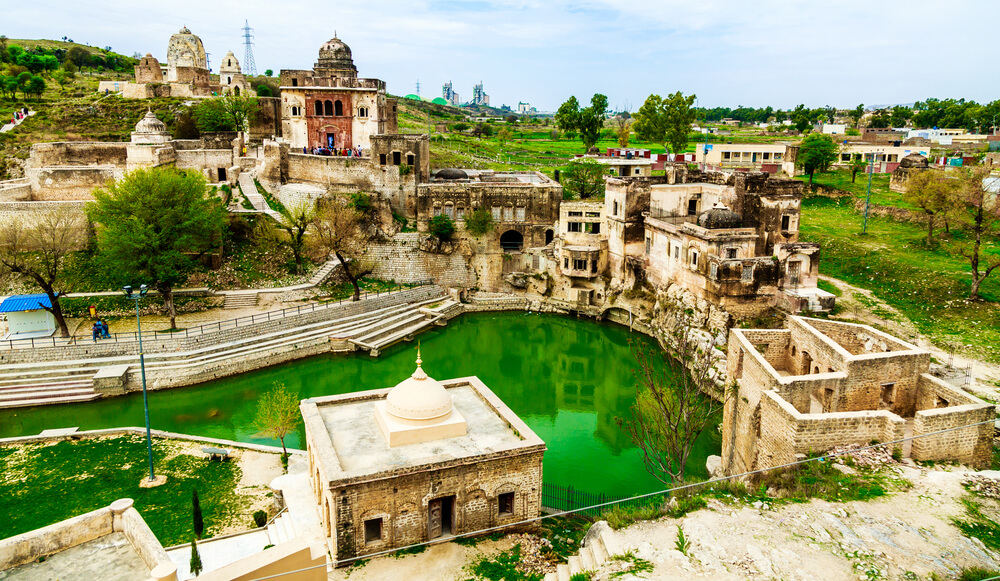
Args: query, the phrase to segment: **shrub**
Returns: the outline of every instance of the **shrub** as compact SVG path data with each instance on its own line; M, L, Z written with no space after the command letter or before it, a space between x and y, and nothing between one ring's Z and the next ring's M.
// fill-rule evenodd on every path
M493 219L492 214L485 206L480 206L471 213L466 219L466 230L477 237L493 230L495 225Z
M265 526L267 522L267 512L263 510L258 510L253 513L252 517L255 524L258 528Z
M451 218L444 214L432 217L430 224L430 233L442 241L450 240L454 233L455 229L454 223Z

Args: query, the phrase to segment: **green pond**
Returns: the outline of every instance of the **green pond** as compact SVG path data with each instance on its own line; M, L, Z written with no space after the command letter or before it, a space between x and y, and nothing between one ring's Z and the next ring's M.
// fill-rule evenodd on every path
M418 336L422 346L423 369L431 376L440 379L477 375L546 442L544 482L597 494L636 494L662 489L661 484L645 471L639 451L615 423L615 418L626 415L635 398L634 360L629 341L652 342L648 337L619 326L562 316L519 313L466 314ZM276 444L273 440L257 438L252 427L258 395L279 380L305 398L393 386L409 376L415 368L415 343L400 343L374 358L365 353L316 356L197 385L149 393L151 425L154 429L246 442ZM0 437L34 435L45 429L78 426L81 430L144 425L141 393L86 403L0 411ZM705 458L720 451L720 437L716 429L708 429L698 440L687 469L691 477L706 478ZM301 448L305 433L301 429L285 439L288 447Z

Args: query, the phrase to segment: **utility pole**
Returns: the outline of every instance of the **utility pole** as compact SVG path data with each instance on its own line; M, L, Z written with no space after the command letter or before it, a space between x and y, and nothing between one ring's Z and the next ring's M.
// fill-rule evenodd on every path
M863 226L863 230L862 234L867 234L867 225L869 213L871 188L874 166L875 161L877 157L877 150L871 154L871 162L869 167L868 184L867 183L866 200Z

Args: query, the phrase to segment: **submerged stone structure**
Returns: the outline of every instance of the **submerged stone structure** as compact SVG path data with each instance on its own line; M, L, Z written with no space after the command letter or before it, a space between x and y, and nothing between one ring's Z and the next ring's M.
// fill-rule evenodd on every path
M789 316L784 329L730 329L726 378L736 391L725 403L722 445L722 469L728 476L790 463L799 455L824 452L835 446L852 443L893 442L913 435L912 443L897 444L901 454L920 461L956 461L978 469L990 466L996 406L983 402L929 374L930 353L870 326Z
M543 441L477 377L437 381L425 374L418 351L417 368L411 377L394 387L305 400L300 404L305 424L310 473L331 555L339 565L384 550L518 522L538 516L541 508Z

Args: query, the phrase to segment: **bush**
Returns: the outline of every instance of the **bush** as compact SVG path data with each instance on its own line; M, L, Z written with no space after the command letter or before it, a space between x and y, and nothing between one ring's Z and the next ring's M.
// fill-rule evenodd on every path
M466 230L477 237L493 230L495 226L491 212L485 206L480 206L469 215L466 219Z
M257 529L265 526L267 522L268 518L267 512L263 510L258 510L253 513L253 520Z
M450 240L454 233L455 229L454 223L451 218L444 214L432 217L430 224L430 233L442 241Z

